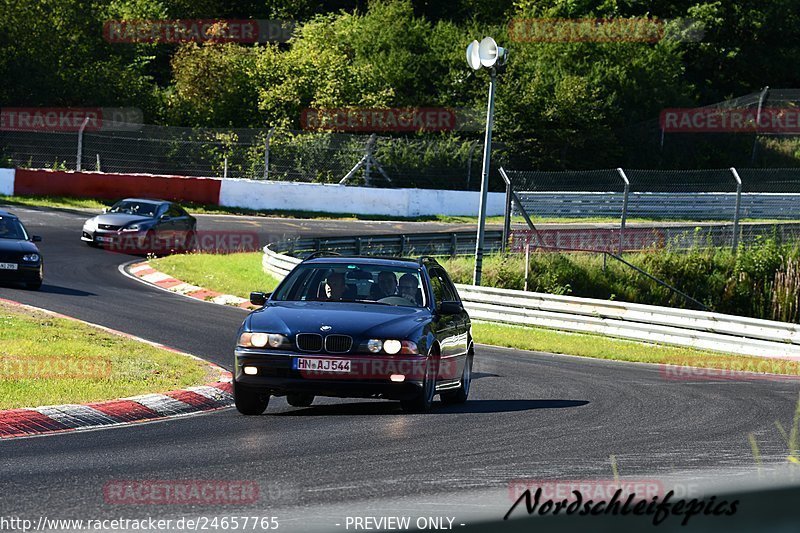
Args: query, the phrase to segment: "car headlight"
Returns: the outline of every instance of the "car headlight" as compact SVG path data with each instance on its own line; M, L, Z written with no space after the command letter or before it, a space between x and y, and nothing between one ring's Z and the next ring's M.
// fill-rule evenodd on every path
M23 261L28 262L37 262L40 260L40 256L38 254L32 253L34 254L28 254L23 256Z
M383 342L383 348L386 353L392 355L396 354L401 351L402 346L401 342L397 340L387 340Z
M135 232L140 231L144 229L141 225L137 224L134 224L121 229L122 232Z
M388 355L405 354L419 354L418 348L415 342L408 340L402 340L389 339L385 340L377 339L371 339L361 346L362 351L365 346L368 351L376 354L382 351Z
M263 348L268 346L276 349L287 348L291 347L291 343L285 335L260 332L243 332L238 341L238 345L244 347Z
M92 232L97 230L97 223L96 219L92 218L86 221L84 225L84 229L89 232Z

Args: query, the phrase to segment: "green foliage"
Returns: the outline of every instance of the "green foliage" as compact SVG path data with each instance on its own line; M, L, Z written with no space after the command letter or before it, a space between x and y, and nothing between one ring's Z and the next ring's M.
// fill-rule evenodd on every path
M727 248L697 248L686 251L655 250L624 255L626 260L703 303L714 311L766 319L800 322L800 244L782 244L774 238L767 238L747 247L741 247L735 255ZM616 261L609 258L604 271L602 255L581 253L535 253L531 256L529 286L530 291L687 308L695 308L692 304L677 294ZM524 286L524 259L495 255L484 258L483 279L485 285L521 290ZM444 260L449 272L456 283L471 283L473 261L467 257Z

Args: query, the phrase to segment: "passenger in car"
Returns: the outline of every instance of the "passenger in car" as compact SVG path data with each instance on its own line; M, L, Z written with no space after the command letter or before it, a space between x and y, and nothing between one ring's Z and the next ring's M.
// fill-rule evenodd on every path
M378 283L373 285L370 290L370 294L373 299L378 300L389 296L393 296L397 294L397 290L398 282L396 276L393 272L385 271L381 271L378 275Z

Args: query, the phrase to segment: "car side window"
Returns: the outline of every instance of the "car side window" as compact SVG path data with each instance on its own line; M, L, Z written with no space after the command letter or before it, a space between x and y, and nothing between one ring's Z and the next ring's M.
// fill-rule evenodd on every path
M437 306L443 301L458 301L457 294L452 287L445 273L439 268L432 268L429 271L434 292L435 301Z
M170 206L166 213L169 217L173 218L177 218L183 216L180 209L177 206L173 205L171 206Z
M448 300L460 302L460 297L453 283L450 279L448 274L444 270L440 270L441 274L441 279L443 283L445 290L448 294Z

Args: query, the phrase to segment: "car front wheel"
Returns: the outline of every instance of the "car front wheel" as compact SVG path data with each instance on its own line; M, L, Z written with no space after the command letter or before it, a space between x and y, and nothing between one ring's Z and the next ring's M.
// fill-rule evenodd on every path
M468 398L471 383L471 379L473 360L473 354L469 353L466 358L459 388L451 391L443 392L440 395L441 399L444 404L462 404L466 402Z
M426 363L425 374L424 380L421 389L417 395L410 399L401 401L401 406L404 411L412 413L422 413L430 411L432 407L435 394L436 376L437 375L435 362L435 358L431 355Z
M268 393L255 392L246 390L236 386L234 381L234 399L236 408L241 414L250 416L262 414L266 409L268 405L270 397Z

